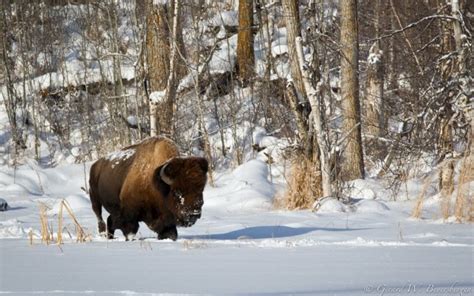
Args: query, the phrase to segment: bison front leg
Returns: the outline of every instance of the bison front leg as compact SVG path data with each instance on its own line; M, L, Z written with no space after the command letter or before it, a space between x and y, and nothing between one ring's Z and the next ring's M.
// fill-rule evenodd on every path
M130 220L128 221L123 223L121 229L127 241L132 240L135 238L136 234L138 231L139 225L138 221Z
M177 231L176 225L170 221L166 219L162 219L164 218L162 217L159 218L151 221L147 221L145 222L150 229L158 234L158 239L161 240L166 239L170 239L174 241L176 241L178 236Z
M106 234L106 224L103 220L102 217L98 222L98 230L100 235L103 236Z
M166 239L170 239L174 241L176 241L178 236L177 231L177 229L175 225L171 225L171 226L164 227L164 229L158 232L158 239L161 240Z
M120 229L125 237L127 241L133 239L138 231L139 225L138 221L134 220L129 220L125 219L121 216L118 216L110 215L107 220L107 234L109 239L113 239L115 230Z

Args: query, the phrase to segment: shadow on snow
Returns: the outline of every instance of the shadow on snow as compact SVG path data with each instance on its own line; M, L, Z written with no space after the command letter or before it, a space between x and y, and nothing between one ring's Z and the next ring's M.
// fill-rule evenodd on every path
M214 234L198 235L187 235L181 236L181 238L190 239L202 239L223 240L250 239L282 238L296 236L306 234L315 231L351 231L362 230L364 229L348 228L328 228L306 227L300 227L296 228L285 226L255 226L232 231L225 233Z

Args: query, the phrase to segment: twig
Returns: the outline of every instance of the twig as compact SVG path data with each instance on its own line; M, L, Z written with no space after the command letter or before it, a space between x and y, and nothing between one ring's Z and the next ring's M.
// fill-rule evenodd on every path
M414 27L425 21L436 19L445 19L450 20L457 21L457 19L451 16L445 15L430 15L432 16L427 16L420 19L419 20L397 30L391 32L391 33L379 36L379 37L371 39L369 39L369 42L372 42L392 37L397 34L405 32L405 31Z

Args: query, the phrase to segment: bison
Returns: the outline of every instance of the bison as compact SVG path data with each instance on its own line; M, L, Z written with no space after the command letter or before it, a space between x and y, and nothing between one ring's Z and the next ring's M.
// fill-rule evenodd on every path
M203 191L206 184L206 176L208 169L208 163L205 158L197 157L180 157L177 146L169 139L162 137L152 137L138 144L127 147L98 160L92 166L90 172L90 197L93 210L98 220L98 228L100 233L106 233L108 238L113 238L115 229L120 229L123 233L127 240L134 237L139 227L139 221L143 221L149 228L158 234L158 239L177 239L177 226L190 227L201 217L201 211L203 204ZM109 214L106 225L102 217L102 206L106 209Z

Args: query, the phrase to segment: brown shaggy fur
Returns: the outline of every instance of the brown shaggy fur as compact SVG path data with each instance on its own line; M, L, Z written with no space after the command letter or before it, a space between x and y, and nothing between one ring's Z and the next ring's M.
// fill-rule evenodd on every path
M111 214L107 220L107 228L108 236L113 237L114 229L121 229L125 236L137 233L139 221L144 221L150 229L158 233L159 239L170 238L175 240L177 236L176 226L192 226L200 216L203 200L202 192L205 186L208 163L204 158L194 157L180 158L177 147L171 140L161 137L152 137L139 144L128 147L119 152L100 159L91 167L90 182L90 195L93 209L98 219L100 232L105 232L105 225L101 215L102 206ZM160 175L161 169L166 164L164 172L168 179L172 179L173 183L169 185L162 180Z

